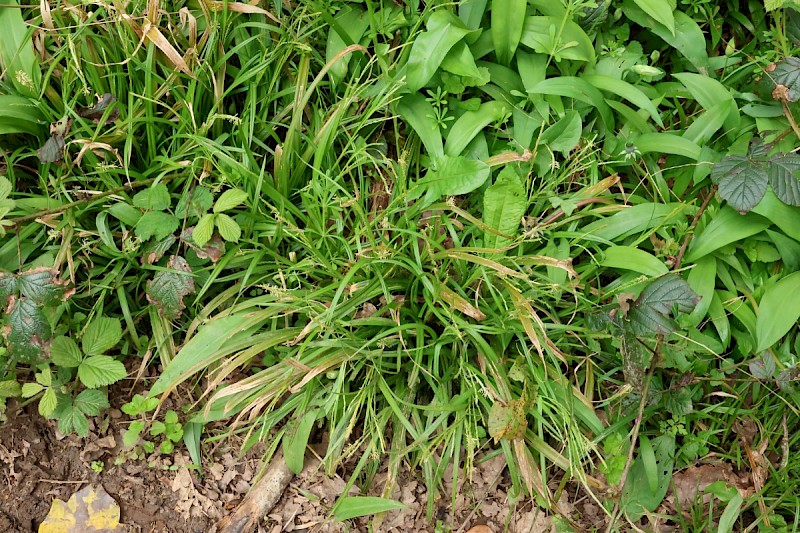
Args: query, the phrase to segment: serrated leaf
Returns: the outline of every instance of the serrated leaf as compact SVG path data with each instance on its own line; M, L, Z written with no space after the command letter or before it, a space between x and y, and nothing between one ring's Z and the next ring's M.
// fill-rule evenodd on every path
M8 352L26 364L38 363L48 355L49 343L52 334L50 326L44 313L43 307L31 299L24 298L14 299L10 305L3 334L6 340Z
M85 415L73 406L71 399L68 405L63 409L59 409L51 415L58 420L59 431L65 434L69 434L74 431L77 435L82 437L88 435L88 421Z
M58 280L58 271L45 267L38 267L21 273L17 277L17 286L21 295L30 299L37 304L44 306L50 306L58 304L65 297L67 281Z
M11 182L4 176L0 176L0 200L6 200L11 193L13 189Z
M83 384L89 388L95 388L112 384L126 377L127 371L122 363L112 357L105 355L94 355L84 359L78 369L78 376Z
M171 257L167 265L167 270L158 272L147 285L147 301L157 306L159 314L170 320L176 319L181 313L185 306L183 300L186 295L194 292L194 284L191 274L191 269L184 258L176 255Z
M179 219L171 214L160 211L147 211L137 222L135 228L135 233L137 237L143 240L147 240L154 236L157 239L161 240L176 231L180 223Z
M16 276L7 272L0 272L0 305L4 310L8 305L10 297L17 295L18 287Z
M793 153L769 159L769 182L775 194L780 200L789 205L800 206L800 181L797 174L800 169L800 156Z
M700 297L693 291L686 281L674 274L668 274L656 279L647 286L633 304L631 304L626 317L626 324L629 330L636 334L642 335L657 334L669 334L676 330L675 325L669 314L673 312L689 313L699 301Z
M22 395L22 389L20 385L16 380L10 379L6 379L4 380L0 380L0 399L15 397Z
M202 247L212 238L216 216L212 214L204 214L199 220L192 233L192 238L198 246Z
M145 422L137 420L132 422L128 428L123 434L123 445L128 448L134 446L137 442L141 433L144 428Z
M438 160L436 170L429 170L426 175L415 184L415 194L427 193L422 203L425 207L438 200L445 195L457 195L469 193L480 187L489 177L490 167L483 162L478 160L471 160L461 156L449 156L445 155Z
M39 414L46 418L50 417L54 412L57 406L58 401L56 393L54 389L48 388L39 400L38 409Z
M120 508L114 499L106 493L102 486L96 486L88 485L70 497L69 501L65 502L57 498L53 502L47 517L37 530L41 533L72 532L98 532L111 533L126 529L120 523Z
M38 383L24 383L21 388L21 394L23 398L30 398L34 396L44 389L44 386Z
M164 183L156 183L150 187L136 194L133 198L133 205L139 209L148 210L162 211L169 208L171 203L169 191Z
M487 422L487 428L490 436L497 442L502 439L507 440L512 440L524 437L527 428L526 407L528 402L524 398L520 398L506 403L495 402L489 410Z
M163 256L166 252L170 250L177 240L175 236L171 233L164 238L164 239L152 241L146 244L142 251L142 256L141 258L142 264L148 264L152 265L157 263Z
M245 202L248 197L247 193L239 189L228 189L217 199L213 209L214 213L220 213L238 206Z
M88 416L98 416L101 412L109 407L109 403L105 392L99 390L87 389L78 394L74 401L74 406Z
M83 335L82 342L83 351L88 355L99 355L105 353L119 343L122 337L122 331L119 319L106 317L97 317L88 325Z
M67 368L74 368L79 366L82 359L82 355L76 343L70 337L60 336L53 339L50 349L51 356L51 360L56 366Z
M188 216L189 217L200 218L210 209L214 201L212 192L207 188L202 186L197 186L187 194L182 195L179 200L175 210L176 215L180 217Z
M746 213L753 209L764 196L768 182L767 167L766 161L752 158L748 156L728 156L714 164L711 174L712 181L718 184L719 195L740 213Z
M215 222L221 237L228 242L237 242L241 236L241 229L234 219L223 213L216 214Z
M772 92L773 98L794 102L800 99L800 58L794 57L787 57L776 64L774 70L768 73L770 77L776 86Z

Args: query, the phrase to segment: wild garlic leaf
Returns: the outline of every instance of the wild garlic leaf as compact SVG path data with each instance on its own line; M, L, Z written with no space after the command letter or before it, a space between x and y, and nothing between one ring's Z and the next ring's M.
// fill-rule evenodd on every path
M461 21L446 10L438 10L431 15L427 23L427 30L419 35L412 45L407 65L407 85L412 92L420 89L428 83L441 64L447 54L452 47L472 31L466 29Z
M500 173L494 183L485 190L483 205L483 222L491 228L502 234L502 235L485 230L484 242L485 248L501 248L507 246L512 242L511 238L515 237L519 225L528 205L527 196L521 179L511 167L506 167Z

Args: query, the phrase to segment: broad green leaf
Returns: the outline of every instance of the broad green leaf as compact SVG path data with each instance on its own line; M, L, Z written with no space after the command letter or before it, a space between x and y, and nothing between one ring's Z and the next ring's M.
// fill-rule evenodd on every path
M769 160L769 183L776 196L785 203L794 206L800 206L800 156L794 153L790 153L779 157L774 157Z
M538 83L532 87L526 89L529 95L543 94L554 95L573 98L593 106L598 110L601 120L605 126L611 128L615 123L613 115L605 100L602 92L581 78L570 76L561 76L546 79Z
M640 153L656 153L680 155L695 160L701 159L701 147L689 139L668 133L645 133L635 138L633 144Z
M397 111L401 118L410 125L420 138L429 155L435 158L441 157L444 153L442 137L439 126L435 118L435 111L430 103L421 94L411 94L403 97L397 106Z
M57 305L64 297L66 292L65 289L67 282L59 280L57 271L46 267L38 267L21 273L17 277L17 286L21 295L42 306L50 306Z
M526 414L528 401L524 397L504 403L495 401L490 409L487 418L487 429L489 434L496 443L502 440L511 440L524 438L527 427L527 421Z
M21 390L21 394L23 398L29 398L34 396L45 388L42 384L29 382L22 385Z
M454 45L442 61L441 68L450 73L469 78L481 78L481 72L476 64L473 56L466 42L462 41Z
M705 256L731 243L740 241L759 233L770 226L769 220L752 213L742 215L729 206L723 206L703 230L697 233L690 245L685 258L685 263L692 263Z
M718 526L717 533L731 533L738 520L740 519L740 513L744 500L741 494L737 491L735 495L730 500L726 506L720 518Z
M687 282L692 289L701 299L690 314L680 323L684 326L693 327L700 323L706 315L710 307L715 288L717 267L717 260L712 256L706 256L696 261L687 278Z
M191 268L183 257L175 255L170 258L167 265L167 269L157 272L152 281L148 281L146 290L148 302L157 306L159 314L170 320L174 320L178 318L185 306L182 298L195 291Z
M121 380L127 376L127 371L123 363L107 355L93 355L83 360L78 368L78 376L83 384L88 388L95 388L109 385Z
M441 64L444 58L453 46L471 32L465 27L461 21L445 10L437 10L430 17L427 23L427 29L416 38L412 46L407 64L406 83L411 91L417 91L426 85Z
M36 95L41 76L39 63L34 53L34 49L31 38L34 28L26 24L22 16L22 10L17 0L0 0L0 27L3 31L0 41L0 71L5 73L5 78L12 83L16 91L24 95L32 97Z
M772 91L773 97L779 96L775 99L783 99L792 102L794 102L800 99L800 58L796 57L787 57L776 64L773 71L766 73L777 87Z
M138 238L144 241L154 237L158 240L162 240L177 230L180 224L180 222L178 218L168 213L160 211L148 211L142 215L136 224L135 229L135 233Z
M582 233L587 237L610 241L636 234L643 233L658 227L675 223L678 218L682 220L689 208L686 204L680 203L663 204L659 203L647 203L628 207L609 217L594 222L581 229Z
M98 355L103 354L118 344L122 338L122 331L119 319L106 317L96 317L87 327L82 338L82 347L85 354L90 355Z
M425 197L422 202L426 206L446 195L455 195L466 194L473 191L483 185L490 175L490 167L481 161L475 160L469 160L460 156L455 157L443 156L437 163L437 170L428 170L427 174L414 185L417 197L425 191Z
M635 4L634 0L624 0L622 6L626 17L642 27L647 29L662 39L686 57L699 72L704 73L708 70L709 60L706 48L706 37L702 30L693 19L682 11L678 10L673 13L675 24L674 32L646 13Z
M304 414L297 423L293 431L287 431L282 440L282 448L286 464L290 471L298 475L303 469L306 448L310 434L317 417L317 411L313 410Z
M211 238L213 234L216 216L212 214L204 214L199 220L192 234L192 238L198 246L203 247Z
M640 454L632 465L622 492L621 507L627 517L631 520L639 520L648 511L652 512L661 504L669 489L673 471L675 451L675 436L663 435L652 440L653 456L655 460L655 472L652 465L647 465ZM652 491L650 480L654 475L657 480L656 488ZM651 470L648 476L648 469Z
M137 193L133 198L133 205L140 209L162 211L169 208L171 203L170 194L165 184L161 183L155 183L148 188Z
M489 227L502 234L501 236L486 230L484 234L484 244L486 248L502 248L508 246L516 235L520 223L527 209L528 203L524 184L515 171L510 167L506 167L500 173L494 183L486 189L483 202L483 222Z
M225 240L229 242L237 242L241 236L241 228L235 220L223 213L216 214L215 222L220 235Z
M796 241L800 243L800 208L788 205L778 199L774 192L768 189L762 199L752 212L768 219L776 226L787 235Z
M88 424L88 420L85 415L70 403L70 406L62 412L55 415L58 420L59 431L65 434L69 434L75 432L78 436L83 437L87 436L89 431Z
M663 127L663 123L656 107L641 89L633 85L622 80L605 75L593 74L587 74L580 77L598 89L612 93L627 100L641 109L647 111L655 123Z
M110 214L128 226L135 227L142 215L141 211L124 202L118 202L110 207L108 211Z
M342 496L337 502L334 508L334 518L338 521L342 521L398 509L403 509L407 506L398 501L384 498L369 496Z
M567 152L573 149L579 143L582 132L582 125L579 113L575 111L570 110L560 119L554 124L550 126L544 131L539 139L539 145L546 145L552 152Z
M652 17L658 22L664 26L674 35L675 33L675 22L673 14L673 10L674 2L671 6L669 0L634 0L635 3L647 14Z
M667 273L669 270L663 262L646 251L633 246L613 246L604 250L602 259L599 265L607 267L633 271L650 276L658 276Z
M676 73L672 76L677 79L688 89L691 94L705 110L720 109L727 110L724 122L726 130L733 132L739 127L740 119L739 110L735 100L729 89L719 81L706 75L685 72L683 73ZM723 102L727 102L731 104L723 109L717 105Z
M245 191L238 189L228 189L216 201L213 209L214 213L220 213L236 207L242 204L247 200L248 196Z
M486 7L488 0L461 0L458 4L458 15L466 27L471 30L475 30L479 29Z
M757 353L764 351L772 346L794 327L800 318L800 300L796 297L800 289L800 272L794 272L768 287L764 293L759 304L756 322Z
M705 145L712 140L714 135L723 125L729 115L733 104L727 100L723 100L698 115L684 132L683 137L699 145Z
M630 307L625 317L625 327L637 335L667 334L671 333L677 329L669 314L674 312L687 313L692 311L700 298L691 288L686 281L675 274L666 274L651 282L642 292Z
M79 366L82 359L82 355L76 343L70 337L60 336L53 339L50 349L51 360L55 365L66 368L74 368Z
M496 55L498 62L504 65L508 65L513 57L522 36L523 29L526 19L527 0L492 0L491 9L491 33Z
M73 402L75 407L88 416L99 416L101 412L109 407L109 403L106 393L99 390L87 389L80 392Z
M133 420L130 424L127 430L123 434L123 445L128 448L133 447L138 441L141 433L145 426L145 422L140 420Z
M520 42L537 52L550 55L557 55L562 59L569 59L593 63L595 59L594 45L591 40L580 26L571 20L564 20L560 17L550 16L530 16L525 19L522 35ZM554 30L557 42L551 41L551 26Z
M44 313L44 307L30 298L23 297L15 300L8 311L6 319L6 326L2 333L6 340L8 352L22 362L28 364L37 363L46 357L49 349L49 341L52 334L50 326Z
M45 126L47 124L42 115L32 100L16 95L0 95L0 135L15 133L20 133L38 135L46 131ZM0 17L2 17L2 12L12 10L0 8ZM0 39L0 47L3 43Z
M352 56L349 54L332 63L333 59L350 44L358 43L369 26L369 18L365 16L364 11L349 5L336 14L335 20L339 28L332 26L329 31L326 48L326 62L331 65L328 72L334 85L341 83L346 77L348 70L348 66ZM339 32L344 32L350 42L346 43Z
M468 111L464 113L452 124L445 146L445 155L454 157L461 155L464 150L480 131L490 124L503 118L510 110L509 106L503 102L495 101L491 101L482 104L477 111Z

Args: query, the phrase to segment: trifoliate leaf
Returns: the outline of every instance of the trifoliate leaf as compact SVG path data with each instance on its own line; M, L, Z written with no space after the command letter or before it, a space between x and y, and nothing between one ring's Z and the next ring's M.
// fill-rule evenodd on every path
M59 431L64 434L69 434L73 432L82 437L88 435L88 421L86 417L81 411L74 407L73 403L71 398L67 398L62 405L60 401L56 410L52 413L51 417L57 419Z
M192 236L193 240L199 247L203 247L211 238L214 230L214 224L216 216L212 214L204 214L199 220L193 231Z
M97 317L88 325L83 335L82 342L83 351L88 355L99 355L106 352L118 344L122 337L122 331L119 319L106 317Z
M78 376L83 384L89 388L95 388L112 384L122 379L127 376L127 371L122 363L112 357L105 355L94 355L83 360L78 368Z
M727 156L713 166L711 176L712 180L717 183L720 196L741 213L746 213L756 206L764 196L768 183L781 201L790 205L800 206L800 182L797 177L800 170L800 154L780 154L770 157L768 154L770 146L755 142L747 156Z
M136 194L133 198L133 205L139 209L148 210L162 211L169 208L171 203L169 192L165 184L161 183L156 183L150 187Z
M656 279L648 285L630 307L625 318L627 327L632 333L640 335L661 334L669 334L676 330L674 322L670 317L671 313L676 312L689 313L701 299L691 288L687 282L675 274L667 274Z
M51 356L51 360L56 366L67 368L74 368L79 366L82 359L82 355L76 343L70 338L64 336L60 336L53 339L50 349Z
M222 238L229 242L238 242L241 235L241 229L234 219L225 214L221 213L216 215L216 219L215 221L220 234Z
M147 211L137 222L135 228L135 233L137 237L143 240L147 240L154 236L158 240L164 239L169 235L176 231L180 223L179 219L171 214L160 211Z
M217 199L213 209L214 213L220 213L238 206L245 202L248 197L247 193L239 189L228 189Z
M22 384L21 392L22 398L29 398L34 396L44 389L44 386L38 383L29 383Z
M175 210L176 215L182 218L183 216L198 218L202 217L211 207L213 203L213 195L208 188L201 186L197 186L188 193L181 196Z
M101 412L109 407L109 404L106 393L102 391L93 389L87 389L78 394L74 401L74 406L88 416L98 416Z
M49 350L49 341L52 335L51 328L43 311L43 307L31 299L23 297L18 299L12 298L8 311L3 336L5 337L9 354L16 357L22 362L28 364L38 363L47 357Z
M194 284L191 274L191 269L185 259L180 256L172 256L167 265L167 270L158 272L147 285L147 301L157 306L160 315L172 320L178 318L185 306L183 298L194 291Z
M11 193L13 189L11 182L4 176L0 176L0 200L6 200Z
M59 280L57 270L44 267L38 267L21 273L17 277L17 286L22 296L29 298L34 302L43 306L51 306L57 304L71 294L66 289L68 282Z

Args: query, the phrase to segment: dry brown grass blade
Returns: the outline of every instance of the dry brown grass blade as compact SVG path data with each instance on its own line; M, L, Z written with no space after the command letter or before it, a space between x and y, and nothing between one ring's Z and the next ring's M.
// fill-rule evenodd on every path
M256 5L249 4L238 2L223 2L210 0L212 1L205 2L209 9L218 11L225 9L229 11L246 14L261 14L266 16L272 20L277 24L280 25L282 21L270 12Z
M193 78L195 78L182 56L163 34L158 27L149 22L146 22L143 31L144 36L156 45L167 57L177 69Z

